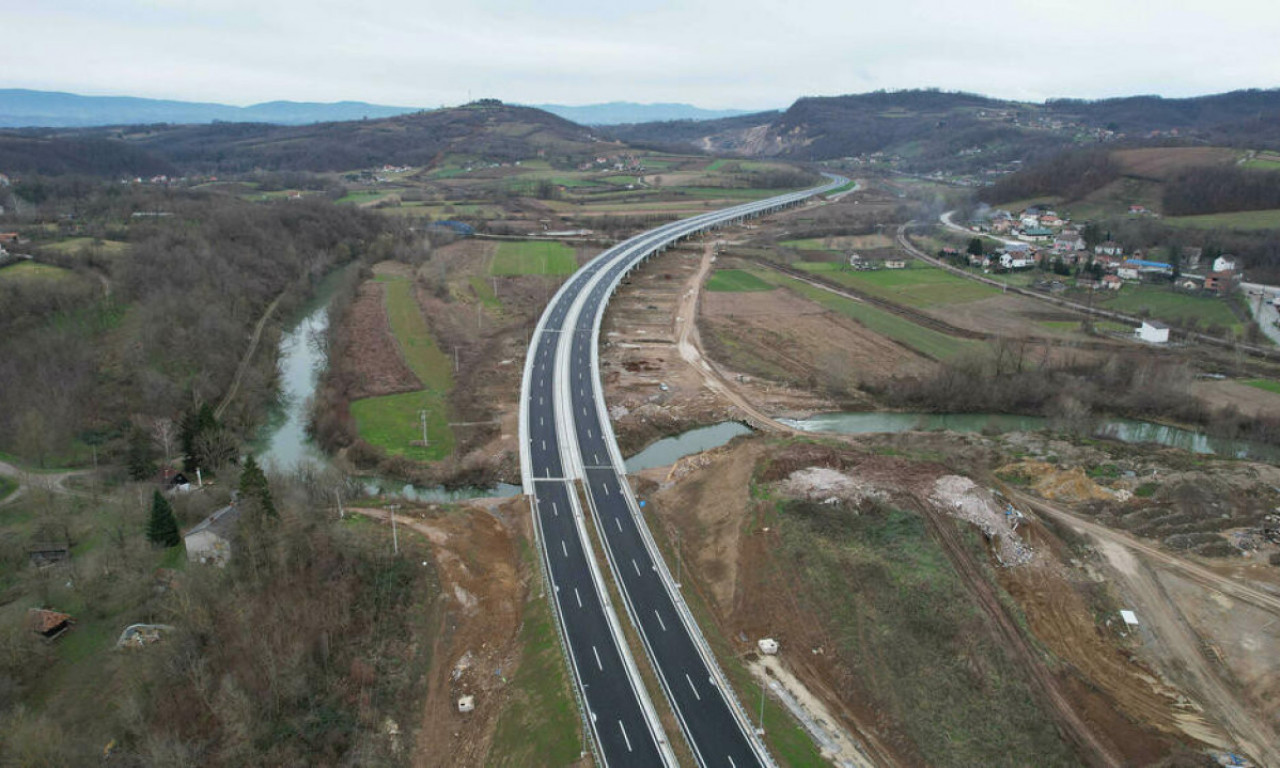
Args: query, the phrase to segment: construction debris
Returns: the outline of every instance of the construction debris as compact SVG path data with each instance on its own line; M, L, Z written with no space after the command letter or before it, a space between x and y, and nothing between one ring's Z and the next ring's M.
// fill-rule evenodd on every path
M1025 544L1015 532L1017 521L1023 516L1006 503L1004 510L999 506L990 491L979 486L970 479L956 475L943 475L935 483L931 500L954 517L976 525L988 539L995 543L995 556L1002 565L1010 567L1026 564L1034 558L1034 551Z

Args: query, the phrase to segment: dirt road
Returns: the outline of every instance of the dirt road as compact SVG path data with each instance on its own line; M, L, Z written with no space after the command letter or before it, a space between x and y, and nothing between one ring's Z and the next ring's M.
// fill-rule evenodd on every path
M1169 569L1205 588L1242 601L1280 617L1280 599L1126 535L1081 518L1057 506L1014 491L1011 496L1037 512L1065 524L1097 541L1147 631L1142 636L1157 658L1166 661L1165 672L1176 685L1199 699L1206 712L1227 730L1234 742L1216 746L1245 752L1263 765L1280 765L1280 731L1260 717L1236 682L1225 677L1223 669L1202 651L1206 645L1159 580L1156 567ZM1212 733L1196 732L1191 734L1213 744L1216 740Z
M215 410L215 417L221 418L225 410L237 393L244 375L249 365L258 345L267 320L273 315L283 296L282 293L271 302L257 322L250 338L249 346L241 360L231 385L226 394Z
M24 495L28 488L35 487L44 489L53 493L77 495L79 492L66 488L65 483L71 477L88 474L93 470L68 470L43 473L31 472L6 462L0 461L0 475L9 477L17 481L18 489L0 502L0 506L4 506L14 502Z
M701 376L706 387L741 410L754 427L784 433L800 433L796 429L774 419L758 409L742 396L702 353L698 337L697 322L698 305L703 283L714 264L716 241L708 241L705 246L699 269L689 280L678 307L677 326L677 348L682 358Z

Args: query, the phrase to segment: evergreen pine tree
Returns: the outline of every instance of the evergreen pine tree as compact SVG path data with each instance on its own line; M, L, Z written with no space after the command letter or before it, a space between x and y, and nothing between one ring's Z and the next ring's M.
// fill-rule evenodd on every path
M253 506L261 516L273 518L277 517L267 479L251 453L247 458L241 475L239 491L241 501Z
M152 507L146 533L148 540L154 544L166 547L172 547L182 543L177 522L169 503L159 491L154 491Z

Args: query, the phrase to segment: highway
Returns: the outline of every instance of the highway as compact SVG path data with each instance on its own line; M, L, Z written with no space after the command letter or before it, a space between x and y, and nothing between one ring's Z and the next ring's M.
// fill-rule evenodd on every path
M773 765L715 662L657 550L629 486L608 418L598 374L598 331L609 297L629 271L671 243L722 224L779 210L846 183L846 179L828 174L830 184L673 222L624 241L596 257L567 280L548 305L531 340L522 386L520 426L524 492L532 499L533 517L558 623L599 760L609 766L675 765L675 758L625 642L592 550L575 480L582 480L589 508L631 622L639 634L698 764L739 768Z

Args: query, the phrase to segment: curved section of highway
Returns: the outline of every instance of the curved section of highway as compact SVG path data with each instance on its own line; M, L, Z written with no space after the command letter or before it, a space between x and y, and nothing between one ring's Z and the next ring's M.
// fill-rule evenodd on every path
M524 491L532 500L534 521L560 631L599 759L608 766L675 765L674 756L624 640L592 550L575 481L580 480L626 610L643 643L699 765L743 768L773 764L710 652L655 545L631 491L608 417L598 373L598 334L606 303L626 273L670 244L715 227L783 209L848 182L827 173L830 184L670 223L632 238L600 254L571 277L550 301L532 338L522 383L520 429Z

